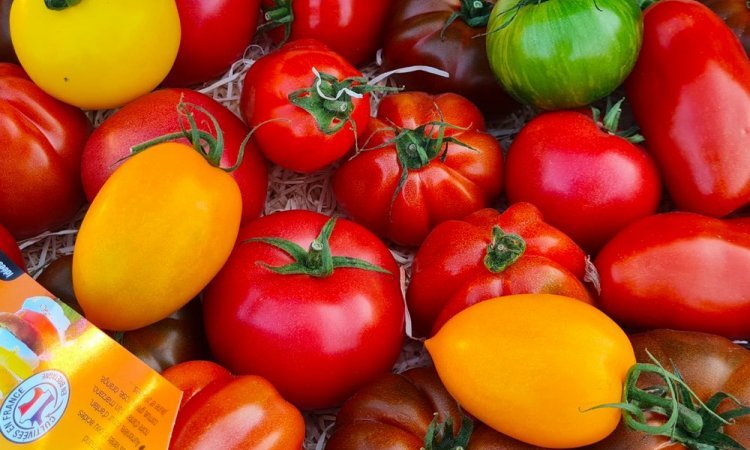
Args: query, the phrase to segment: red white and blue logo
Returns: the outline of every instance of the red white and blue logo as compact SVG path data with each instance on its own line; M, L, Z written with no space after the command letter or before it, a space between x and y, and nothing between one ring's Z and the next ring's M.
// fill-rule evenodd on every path
M0 408L0 432L9 441L21 444L32 442L40 438L48 432L57 424L64 413L70 399L70 384L63 373L55 370L48 370L36 374L28 378L9 393L5 400Z

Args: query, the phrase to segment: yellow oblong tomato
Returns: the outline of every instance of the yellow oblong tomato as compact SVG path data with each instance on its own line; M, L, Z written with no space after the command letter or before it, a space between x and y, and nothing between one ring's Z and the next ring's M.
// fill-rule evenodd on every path
M188 145L173 142L156 145L130 158L112 174L93 201L80 228L74 250L72 273L74 291L87 319L102 328L113 330L128 330L143 327L166 317L184 305L204 288L228 259L238 234L242 207L240 191L234 179L226 172L210 164L204 156Z
M594 443L606 437L617 427L621 414L618 409L608 408L588 410L594 406L619 402L628 369L635 363L634 351L625 333L610 319L595 307L571 298L546 294L522 294L495 298L472 306L450 319L436 335L425 343L432 357L439 375L448 390L467 411L496 430L529 444L550 448L572 448Z
M32 80L47 93L67 103L86 109L101 109L118 107L154 89L166 76L174 63L180 43L180 22L175 0L139 0L117 1L89 0L14 0L10 12L10 33L12 42L19 61ZM49 8L46 4L57 5L57 9Z

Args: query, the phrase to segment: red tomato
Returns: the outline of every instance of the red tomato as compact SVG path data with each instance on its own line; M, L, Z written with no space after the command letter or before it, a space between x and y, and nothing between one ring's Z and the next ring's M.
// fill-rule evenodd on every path
M575 111L560 111L542 114L527 124L513 141L507 154L505 178L507 199L512 203L523 201L531 203L538 207L548 222L570 236L588 252L595 253L605 242L626 225L656 212L659 204L662 190L659 174L651 157L633 144L594 121L590 115Z
M647 9L644 15L644 38L638 61L626 84L628 97L647 144L659 167L670 195L679 209L715 216L723 216L747 204L750 199L750 129L750 62L738 40L720 18L705 6L691 0L661 0Z
M146 95L128 104L102 123L94 132L84 148L82 159L82 179L87 198L92 201L104 183L130 152L130 147L163 135L180 131L178 105L181 100L202 107L216 119L223 133L225 148L221 163L223 167L232 167L236 162L240 147L249 130L238 117L208 96L186 89L164 89ZM242 165L231 174L240 188L243 203L242 222L260 216L265 203L268 180L266 163L251 143L246 146ZM200 128L215 135L215 130L209 118L201 111L191 109ZM186 139L182 138L175 141L187 143Z
M263 0L262 3L267 21L265 27L274 27L270 34L275 41L280 42L286 35L290 40L312 38L320 41L345 58L354 66L374 58L376 50L380 47L387 13L393 0Z
M26 270L25 261L14 237L0 224L0 252L4 253L10 260L23 270Z
M750 7L746 0L699 0L722 18L740 40L746 53L750 55Z
M266 216L248 224L240 232L236 248L223 268L204 293L204 317L209 343L215 357L234 373L261 375L273 383L285 398L301 408L321 408L337 405L360 387L391 368L399 354L403 337L404 309L398 266L386 246L361 226L343 219L337 220L327 243L326 235L332 223L327 216L309 211L285 211ZM365 268L350 267L353 257L370 264ZM279 239L291 242L279 245Z
M517 203L501 214L494 209L483 209L460 220L446 221L433 230L417 252L412 267L412 275L407 294L407 301L415 333L419 335L428 335L454 314L476 302L497 296L518 293L566 293L590 303L590 297L577 278L583 277L585 270L585 256L582 250L566 235L544 222L541 213L531 204ZM499 226L505 233L519 235L525 243L524 256L504 259L510 265L497 273L492 273L493 266L498 266L503 252L494 250L492 246L494 228ZM506 239L500 244L509 244ZM486 260L489 251L492 256Z
M672 212L648 217L628 226L607 243L595 260L601 283L600 307L622 325L639 329L666 328L707 332L737 339L750 337L750 279L745 275L750 269L750 235L746 225L685 212Z
M7 63L0 63L0 145L5 155L0 161L0 222L18 239L23 239L57 227L70 220L83 204L84 199L80 178L81 151L92 127L82 110L63 103L49 96L28 79L20 67Z
M330 100L344 87L358 91L366 87L364 76L339 55L329 49L318 41L307 39L289 43L261 58L249 69L244 80L240 108L247 123L254 128L265 122L256 132L253 137L259 148L269 160L285 168L299 172L308 173L322 168L336 161L354 146L357 133L362 133L370 120L370 95L365 93L362 98L355 98L345 93L339 100ZM313 68L321 74L321 90L328 100L320 95L315 88L316 78Z
M180 20L181 32L180 47L174 64L169 74L162 84L168 86L187 86L203 82L220 75L228 69L234 61L240 58L252 39L257 26L261 0L176 0Z
M365 148L339 168L333 179L333 190L340 205L356 220L376 233L402 245L415 246L420 244L434 226L446 220L460 218L489 205L502 191L502 149L496 139L484 131L484 120L479 110L465 98L455 94L443 94L435 97L422 92L409 92L387 96L379 103L378 116L370 124L365 134L367 138ZM443 129L447 139L442 141L437 137L439 126L427 125L437 121L449 124Z
M183 392L180 407L181 408L197 394L211 383L218 380L228 380L232 378L231 373L226 369L218 364L210 361L200 360L193 360L180 363L170 367L162 372L162 376Z
M446 71L450 76L446 78L422 72L415 72L393 75L393 79L408 90L426 91L431 93L452 92L465 96L485 111L508 112L519 106L502 88L490 68L487 56L485 32L494 1L454 0L403 0L396 3L389 19L383 49L383 68L387 70L416 65L426 65Z
M180 409L170 443L171 450L252 449L285 450L301 448L305 432L305 422L300 412L280 396L274 387L266 380L258 376L242 376L231 378L223 378L207 385Z

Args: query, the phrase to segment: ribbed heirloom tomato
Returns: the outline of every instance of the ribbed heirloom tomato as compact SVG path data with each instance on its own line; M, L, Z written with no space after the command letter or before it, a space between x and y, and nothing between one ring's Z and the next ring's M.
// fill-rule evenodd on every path
M502 149L496 139L485 131L485 120L478 108L464 97L450 93L434 96L421 92L406 92L387 96L379 102L377 118L372 120L364 134L363 148L337 170L333 180L333 190L340 205L357 221L376 233L402 245L416 246L422 242L432 228L446 220L460 218L487 206L500 194L502 186Z
M73 283L76 296L88 319L99 327L114 330L128 330L143 327L166 317L195 297L215 275L229 256L239 229L242 207L240 192L232 177L218 167L220 156L213 152L208 159L200 150L181 143L163 143L147 149L129 159L112 174L92 203L81 225L75 246L73 262Z
M268 379L286 399L301 408L319 408L335 406L363 385L391 369L401 349L405 314L398 266L386 246L359 224L309 211L293 210L271 214L250 223L241 230L236 247L228 261L204 293L204 319L211 349L216 358L230 370L239 374L258 374Z

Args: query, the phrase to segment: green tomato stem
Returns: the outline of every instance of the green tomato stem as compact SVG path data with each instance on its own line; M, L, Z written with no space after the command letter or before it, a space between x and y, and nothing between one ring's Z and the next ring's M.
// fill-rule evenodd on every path
M500 226L495 225L492 230L492 240L486 251L484 262L485 267L492 273L500 273L513 264L524 254L527 245L521 235L505 233Z

